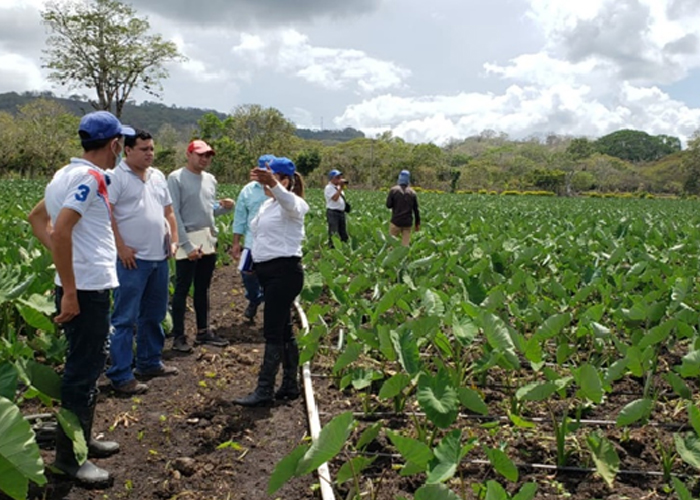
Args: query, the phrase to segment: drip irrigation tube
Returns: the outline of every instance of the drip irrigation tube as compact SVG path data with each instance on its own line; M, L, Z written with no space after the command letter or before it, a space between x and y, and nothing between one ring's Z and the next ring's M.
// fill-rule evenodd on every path
M305 362L302 367L302 375L309 426L311 437L314 442L318 440L321 429L318 407L315 402L311 377L310 362ZM317 470L319 480L321 495L323 500L335 500L335 496L332 487L330 472L327 463L323 463ZM309 330L308 320L304 312L299 303L295 300L294 305L299 316L304 334L307 334Z
M363 412L353 412L353 417L360 420L372 420L378 418L388 418L400 416L424 417L427 415L422 412L377 412L368 414ZM505 421L510 421L509 416L475 415L459 413L458 418L470 420ZM652 421L642 425L646 426L673 429L680 431L691 427L686 423L674 423L656 422ZM607 420L586 419L576 420L572 418L571 421L580 423L587 426L615 426L617 421ZM551 418L538 417L528 418L523 417L529 422L540 423L547 423L551 422ZM327 416L334 414L327 412L320 412L320 415ZM631 426L643 426L639 423Z
M560 472L577 473L583 473L588 474L597 472L595 468L590 468L566 466L560 466L548 464L532 463L514 463L515 466L521 469L536 469ZM665 473L658 471L620 470L616 474L623 475L644 476L663 477ZM401 454L396 454L364 452L348 452L352 455L368 457L379 457L404 460ZM471 460L463 460L462 463L473 465L493 465L488 460L475 459ZM682 478L700 479L700 475L671 473L670 475L675 477Z

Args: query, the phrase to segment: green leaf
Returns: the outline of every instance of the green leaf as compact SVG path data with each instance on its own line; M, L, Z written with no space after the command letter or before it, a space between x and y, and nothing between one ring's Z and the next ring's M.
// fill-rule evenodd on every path
M597 472L611 488L619 470L620 460L613 446L609 440L601 435L597 432L592 432L587 438L587 442L590 449Z
M537 490L537 484L532 482L524 484L518 492L518 493L513 496L511 500L531 500L535 497Z
M44 394L56 400L61 400L61 395L60 391L61 383L61 377L49 366L38 363L32 360L28 360L24 365L24 369L31 385Z
M14 365L7 361L0 363L0 396L12 401L15 397L18 384L18 372Z
M354 477L362 477L361 473L364 469L373 464L378 457L376 456L368 458L369 457L358 456L343 464L337 474L336 479L337 484L342 484Z
M518 469L505 452L504 452L499 449L484 447L484 449L489 461L496 471L510 481L517 482L519 477Z
M457 392L450 384L450 380L448 375L444 370L440 370L435 378L425 374L421 375L418 382L417 400L431 422L437 426L444 429L448 427L455 421L459 410Z
M434 459L430 462L428 472L427 483L432 484L445 482L453 477L462 458L461 449L461 430L454 430L443 438L434 450Z
M433 291L428 289L425 292L423 296L423 303L425 307L426 314L433 316L442 317L445 311L445 307L439 295Z
M486 493L485 500L509 500L509 496L506 491L501 484L493 480L489 480L486 484Z
M520 363L515 351L515 345L511 337L507 326L501 318L491 313L486 312L481 315L482 325L488 342L491 347L504 355L513 368L520 369Z
M674 435L674 439L676 450L683 461L696 468L696 469L700 469L700 438L692 434L683 435L676 433Z
M531 401L542 401L551 397L558 389L557 385L553 382L547 382L543 383L539 382L535 382L522 387L516 391L516 397L518 400Z
M83 464L87 459L88 450L84 434L80 423L76 415L70 411L62 407L57 414L57 419L63 430L73 443L73 449L76 460L79 464Z
M280 488L290 479L295 476L295 473L298 467L299 462L303 457L310 447L310 445L304 444L296 447L291 453L284 457L281 461L277 463L273 472L269 479L267 492L270 495L274 494Z
M674 372L668 372L661 377L668 382L672 388L675 393L682 398L688 400L692 399L692 392L683 379Z
M391 430L387 430L386 434L389 439L397 450L403 457L406 461L417 465L425 471L434 454L426 444L411 438L405 437Z
M509 418L513 424L520 428L529 429L535 428L537 426L533 422L520 417L520 416L510 413Z
M408 386L411 381L411 377L404 373L398 373L391 377L384 382L379 392L378 397L381 399L391 399L395 397Z
M602 403L603 392L601 380L598 372L596 368L589 364L584 364L579 369L574 372L577 384L579 385L582 395L597 404Z
M337 374L359 358L362 353L363 349L361 345L356 342L352 341L348 343L345 349L337 359L335 364L333 368L333 374Z
M616 420L616 425L619 427L627 426L640 420L647 421L651 413L653 402L650 398L646 398L633 401L627 404L620 412Z
M673 487L675 491L678 496L678 500L694 500L690 492L685 485L681 480L674 476L670 479L672 480Z
M407 256L409 251L408 247L401 246L397 246L389 253L381 263L381 267L386 269L396 267L400 262L404 261Z
M427 484L417 490L414 496L414 500L460 500L460 497L443 484Z
M470 411L483 415L488 415L488 407L479 394L475 391L469 388L461 387L458 390L458 397L461 404Z
M0 397L0 446L0 491L3 491L15 500L24 500L27 496L29 479L39 485L45 484L44 467L34 433L29 424L23 417L18 407L11 401L3 397Z
M471 345L477 337L479 333L478 327L471 318L462 318L458 320L455 318L452 325L452 330L455 337L461 345L466 346Z
M697 436L700 436L700 409L691 402L689 402L687 408L688 410L689 420Z
M562 330L571 324L571 315L567 313L568 314L556 314L549 317L536 331L535 335L538 339L545 340L555 337L560 334Z
M649 347L666 341L675 327L677 322L676 320L669 320L649 330L645 336L639 341L638 347L643 350Z
M55 331L54 323L44 314L29 306L17 304L17 308L24 320L32 327L36 329L51 332Z
M345 412L335 417L327 424L322 429L318 437L299 462L295 474L298 476L306 475L316 469L321 465L329 461L339 453L345 445L355 423L353 417L352 412Z
M356 449L363 449L373 441L374 441L383 427L382 422L377 422L363 431L355 446Z
M421 364L420 355L417 343L411 331L404 329L399 332L392 331L390 334L392 342L400 363L406 372L412 377L416 375L421 369Z

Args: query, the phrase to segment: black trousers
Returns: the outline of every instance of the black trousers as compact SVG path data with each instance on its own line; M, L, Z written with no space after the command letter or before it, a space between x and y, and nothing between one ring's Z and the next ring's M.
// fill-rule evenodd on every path
M264 297L264 321L263 330L266 343L280 345L293 339L291 316L291 308L295 298L303 289L304 275L300 257L283 257L255 264L254 268L263 289Z
M199 260L180 259L176 261L176 282L172 300L173 338L181 337L185 335L184 323L187 297L191 286L194 281L194 305L197 329L199 331L207 329L209 325L209 290L216 263L216 254L203 255Z
M348 239L346 220L346 212L339 210L327 209L326 211L328 226L329 240L332 244L332 235L337 234L342 242L346 242Z

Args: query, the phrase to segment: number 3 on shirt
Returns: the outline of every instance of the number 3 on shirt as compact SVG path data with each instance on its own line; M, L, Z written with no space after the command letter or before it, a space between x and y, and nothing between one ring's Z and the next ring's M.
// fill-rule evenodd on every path
M77 187L78 193L75 194L75 196L76 200L82 202L86 201L90 191L90 188L86 185L83 184Z

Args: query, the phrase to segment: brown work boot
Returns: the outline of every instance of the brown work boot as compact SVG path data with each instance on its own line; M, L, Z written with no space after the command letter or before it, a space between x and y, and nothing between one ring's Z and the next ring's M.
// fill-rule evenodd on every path
M145 384L139 382L135 379L131 379L123 384L117 385L113 383L111 385L112 388L116 393L124 395L135 395L142 394L148 391L149 387Z
M173 366L167 366L162 363L157 367L152 369L144 370L135 369L134 372L135 377L142 379L148 379L156 377L172 376L180 374L178 368Z

